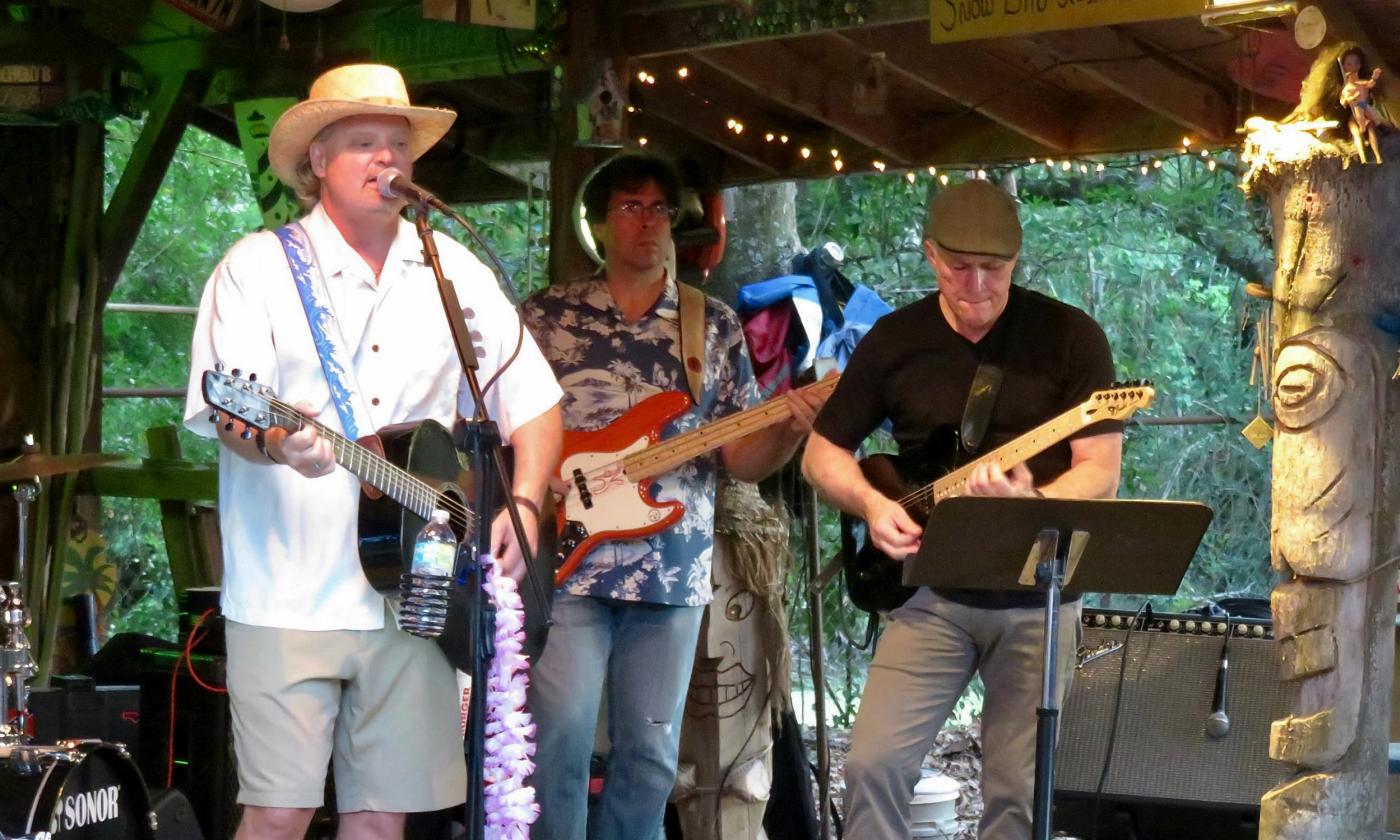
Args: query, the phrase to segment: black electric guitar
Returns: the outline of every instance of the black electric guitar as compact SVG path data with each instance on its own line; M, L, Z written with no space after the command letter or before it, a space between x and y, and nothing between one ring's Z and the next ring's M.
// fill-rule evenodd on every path
M1004 470L1026 461L1083 429L1098 422L1126 419L1139 409L1150 406L1156 395L1150 382L1143 380L1094 392L1084 402L969 463L963 465L927 484L927 460L885 455L867 456L860 464L864 476L877 490L900 503L916 523L925 523L934 504L961 494L973 471L984 463L994 463ZM867 536L858 551L846 553L845 574L849 599L859 608L873 612L890 610L904 603L915 590L902 584L904 564L887 557Z
M460 541L474 535L479 519L465 501L472 484L471 473L462 466L451 433L434 420L386 426L373 435L354 442L280 400L270 388L231 372L205 371L201 387L206 402L217 411L210 421L226 423L230 417L262 431L276 427L292 432L311 425L332 445L337 463L360 479L364 490L358 509L358 544L361 567L369 584L383 595L397 594L401 574L411 567L415 537L434 508L448 510L452 527ZM547 635L555 549L552 511L541 511L539 546L534 554L546 595L543 603L527 583L520 590L525 609L526 653L533 658L543 647ZM446 631L437 639L453 666L470 672L472 647L463 626L469 616L458 586L449 608Z

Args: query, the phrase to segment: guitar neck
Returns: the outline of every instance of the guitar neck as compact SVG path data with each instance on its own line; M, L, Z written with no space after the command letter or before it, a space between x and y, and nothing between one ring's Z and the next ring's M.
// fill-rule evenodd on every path
M778 397L759 405L650 446L622 460L623 470L631 481L638 481L662 474L733 441L738 440L790 419L792 414L785 398ZM834 389L838 377L830 377L798 389L805 392L820 393Z
M428 519L437 503L437 492L430 486L380 455L289 406L275 406L280 426L291 432L308 425L316 428L319 434L331 443L337 463L357 477L362 482L379 491L422 518Z
M977 467L986 463L994 463L1004 471L1037 455L1087 426L1081 408L1075 407L979 458L945 475L929 485L934 505L948 498L962 494L966 484L972 473Z

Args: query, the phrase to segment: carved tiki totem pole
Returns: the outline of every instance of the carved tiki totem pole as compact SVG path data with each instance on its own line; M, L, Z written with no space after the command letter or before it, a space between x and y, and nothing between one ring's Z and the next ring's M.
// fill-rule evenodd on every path
M1290 125L1261 124L1250 134L1242 156L1252 165L1243 187L1267 199L1272 214L1276 261L1272 292L1271 388L1276 424L1273 454L1271 560L1279 579L1271 598L1282 678L1292 700L1292 713L1272 724L1269 755L1289 768L1289 775L1263 798L1259 837L1321 840L1382 837L1384 833L1391 678L1394 666L1395 567L1389 562L1397 552L1396 467L1400 454L1396 425L1395 338L1400 322L1400 177L1396 167L1347 166L1350 151Z
M713 571L714 599L706 609L697 645L695 664L683 718L677 781L672 793L686 840L757 840L763 836L762 825L772 782L772 717L787 695L787 639L780 597L787 553L787 517L763 501L754 485L725 481L721 483L717 504Z

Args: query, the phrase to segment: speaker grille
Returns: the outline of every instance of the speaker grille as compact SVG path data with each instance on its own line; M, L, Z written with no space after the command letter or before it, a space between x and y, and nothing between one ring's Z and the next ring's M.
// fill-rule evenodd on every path
M1216 740L1207 736L1204 726L1211 709L1223 635L1200 635L1150 629L1133 633L1126 650L1127 659L1113 759L1102 793L1108 798L1257 807L1261 796L1285 776L1285 767L1267 758L1270 723L1285 713L1286 701L1272 640L1232 634L1229 650L1230 666L1225 708L1231 722L1227 735ZM1123 649L1090 662L1076 672L1061 717L1055 772L1056 792L1094 794L1107 752ZM1110 640L1125 641L1127 630L1085 626L1081 643L1090 649ZM1240 624L1235 629L1258 635L1257 624ZM1094 621L1086 610L1086 625Z

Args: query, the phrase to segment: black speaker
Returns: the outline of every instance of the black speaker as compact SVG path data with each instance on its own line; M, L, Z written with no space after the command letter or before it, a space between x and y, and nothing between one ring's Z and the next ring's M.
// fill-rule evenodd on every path
M189 801L180 790L174 788L151 790L151 809L155 813L157 822L154 840L206 840Z
M236 769L233 753L227 695L202 688L181 665L181 653L149 648L143 651L141 714L143 751L140 756L141 771L150 786L176 786L189 800L206 837L217 840L232 837L238 820ZM224 659L220 654L196 653L190 658L204 683L222 686L224 682ZM172 671L175 675L173 710L171 705Z
M1055 765L1055 828L1080 836L1096 835L1101 840L1173 840L1188 836L1196 840L1231 840L1256 837L1260 797L1286 776L1285 766L1268 759L1270 723L1286 713L1286 699L1269 621L1237 619L1230 624L1228 680L1224 708L1229 720L1228 731L1216 738L1207 731L1227 627L1224 619L1189 615L1158 615L1128 634L1129 612L1085 609L1080 663L1062 709ZM1095 795L1108 760L1101 797ZM1117 705L1117 727L1109 744Z

